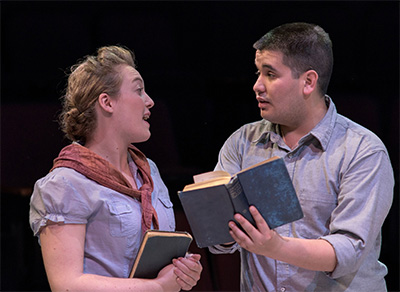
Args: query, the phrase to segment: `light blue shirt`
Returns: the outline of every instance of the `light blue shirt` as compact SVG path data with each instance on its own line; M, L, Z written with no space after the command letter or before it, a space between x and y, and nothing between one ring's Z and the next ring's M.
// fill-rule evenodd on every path
M40 236L40 231L50 220L54 222L63 222L67 224L86 224L86 233L84 253L84 273L124 278L128 277L139 248L141 237L141 203L129 196L122 194L98 184L72 169L68 168L57 168L50 173L36 182L31 200L30 215L31 228L36 236ZM152 195L152 203L158 215L160 230L174 230L176 225L172 206L167 189L162 180L155 164L149 159L154 187ZM131 159L129 165L139 187L141 186L141 180L137 175L137 168Z
M274 156L278 156L283 158L295 188L305 216L300 220L274 229L283 236L310 239L324 238L334 247L338 264L332 273L318 272L308 270L252 253L242 249L236 244L231 248L216 246L209 249L214 253L231 253L238 249L241 253L241 291L375 291L387 291L384 277L387 273L387 267L378 260L381 247L381 228L392 204L394 183L393 172L386 148L377 136L365 128L338 114L332 101L327 97L329 107L325 116L310 133L301 138L296 148L292 150L286 145L280 135L279 126L263 120L245 125L232 134L221 149L216 170L224 170L232 174L252 165Z

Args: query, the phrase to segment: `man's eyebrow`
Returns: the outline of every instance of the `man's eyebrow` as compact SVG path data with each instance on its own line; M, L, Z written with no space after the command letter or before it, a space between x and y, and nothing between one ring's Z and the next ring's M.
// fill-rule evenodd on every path
M272 66L268 64L262 64L261 68L264 69L266 68L274 71L277 71L277 69Z
M261 69L269 69L273 71L279 71L271 65L269 64L262 64L261 67ZM255 64L257 67L257 63L255 60Z

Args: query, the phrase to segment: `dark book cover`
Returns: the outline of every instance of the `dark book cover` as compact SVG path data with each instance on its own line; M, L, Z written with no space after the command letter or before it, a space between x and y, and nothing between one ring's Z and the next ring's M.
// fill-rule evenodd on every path
M282 159L277 159L237 174L237 177L247 198L249 205L255 205L260 213L266 221L271 230L287 223L295 221L303 217L303 213L294 188L286 167Z
M145 234L142 241L129 278L144 278L151 279L156 278L160 270L166 266L172 263L172 259L185 256L192 240L192 236L186 232L170 231L148 230Z
M216 242L221 243L228 242L232 242L233 240L229 232L228 222L233 219L234 209L230 197L230 195L225 185L220 185L205 189L201 189L183 192L179 192L179 197L188 221L192 230L197 245L201 248L209 246Z
M179 197L195 238L197 245L201 248L224 243L232 242L233 240L229 233L228 222L232 220L235 213L240 213L255 226L254 220L248 210L250 205L254 205L259 211L268 224L271 229L294 221L303 218L303 213L291 180L285 165L283 159L276 157L272 159L244 170L234 175L229 183L186 191L178 192Z

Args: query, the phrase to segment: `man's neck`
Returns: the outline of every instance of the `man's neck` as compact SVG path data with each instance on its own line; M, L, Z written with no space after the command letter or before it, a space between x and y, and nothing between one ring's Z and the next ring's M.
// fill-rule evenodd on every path
M328 107L325 101L325 97L322 97L322 100L319 100L318 103L313 104L309 107L310 109L306 114L302 120L298 124L290 125L280 125L280 133L286 145L289 146L292 150L296 148L300 139L306 135L322 120L327 112Z

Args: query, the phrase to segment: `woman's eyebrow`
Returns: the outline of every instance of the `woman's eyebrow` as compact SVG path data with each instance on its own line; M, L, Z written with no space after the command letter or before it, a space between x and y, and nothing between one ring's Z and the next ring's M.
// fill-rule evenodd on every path
M143 84L143 81L141 77L137 76L133 78L131 82L133 83L137 81L138 81Z

